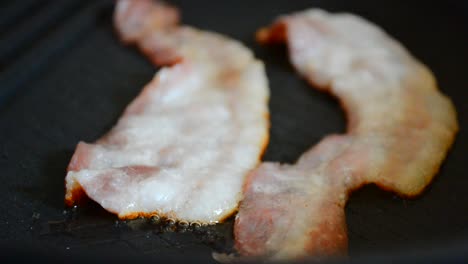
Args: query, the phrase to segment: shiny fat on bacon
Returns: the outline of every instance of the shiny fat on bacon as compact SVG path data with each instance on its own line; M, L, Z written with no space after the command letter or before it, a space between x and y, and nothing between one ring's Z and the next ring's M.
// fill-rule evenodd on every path
M344 208L350 192L367 183L374 183L384 189L393 191L403 196L414 196L420 193L431 181L445 157L458 129L455 110L451 102L437 90L436 81L428 68L414 58L397 42L375 25L357 16L350 14L331 14L316 8L280 18L271 28L260 29L257 36L261 43L287 43L292 63L299 73L315 87L336 96L347 113L348 127L346 134L328 136L306 153L293 165L282 165L275 163L264 163L249 176L244 188L245 193L235 224L236 247L241 255L279 260L288 260L312 256L322 256L347 254L347 237Z
M156 65L169 66L162 68L136 99L129 105L115 127L98 141L92 144L80 142L69 165L66 180L66 202L70 205L77 203L81 196L87 196L109 211L125 219L141 216L158 215L191 222L214 223L221 221L237 210L243 182L248 172L256 166L267 143L269 125L267 103L269 95L263 64L254 58L251 52L240 43L218 34L178 25L178 13L175 8L148 0L119 0L116 5L114 18L117 31L124 42L136 44Z

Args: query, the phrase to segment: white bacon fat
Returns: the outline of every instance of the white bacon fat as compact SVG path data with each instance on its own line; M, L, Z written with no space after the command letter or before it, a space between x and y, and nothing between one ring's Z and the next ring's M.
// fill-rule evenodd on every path
M242 185L248 172L256 166L268 140L268 129L269 125L267 104L269 95L263 64L254 58L251 52L238 42L218 34L178 25L178 11L172 7L149 0L119 0L117 4L114 18L117 31L124 42L136 44L155 64L171 66L162 68L136 99L129 105L116 125L110 132L93 144L79 143L68 169L66 180L66 200L68 204L75 204L82 195L86 195L109 211L117 214L121 218L133 218L140 216L159 215L190 222L215 223L223 220L236 210L241 196Z
M397 42L375 25L357 16L350 14L331 14L319 9L312 9L280 18L272 27L260 30L257 35L260 42L267 43L287 42L292 63L299 73L317 88L331 93L339 99L348 116L348 129L346 134L328 136L306 153L293 165L282 165L275 163L264 163L250 175L244 189L245 195L235 222L236 247L241 255L279 260L288 260L306 257L346 254L347 240L344 206L351 191L367 183L373 183L404 196L418 195L431 181L445 157L458 129L455 110L451 102L437 90L436 81L428 68L414 58Z

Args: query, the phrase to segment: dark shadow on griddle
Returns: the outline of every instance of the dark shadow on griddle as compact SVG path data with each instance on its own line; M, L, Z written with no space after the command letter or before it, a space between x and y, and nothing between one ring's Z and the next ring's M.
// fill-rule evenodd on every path
M73 150L60 150L55 152L50 153L45 160L42 168L41 169L41 180L42 188L36 191L41 193L36 194L34 198L38 198L46 204L54 208L63 210L64 206L64 200L65 194L64 185L64 181L66 174L66 169L71 158L73 154ZM31 194L34 192L28 192Z
M105 3L102 8L101 8L96 12L97 16L96 23L99 25L104 25L108 27L113 27L112 23L113 21L114 1L112 1L106 0Z
M255 57L263 61L267 69L276 69L288 74L290 74L296 78L300 78L290 61L288 53L287 45L276 45L266 46L258 44L254 39L251 40L246 42L246 44L249 48L253 50ZM268 76L269 81L272 76ZM272 84L270 81L270 85Z
M60 210L64 210L64 197L65 193L64 188L64 181L66 173L66 168L73 151L61 150L63 151L58 151L51 154L45 159L43 165L39 168L40 188L33 186L26 182L20 186L16 187L16 191L30 198L31 201L35 201L46 204L52 208Z
M256 56L265 62L271 95L269 105L271 119L270 138L270 142L264 156L264 160L271 161L279 161L287 163L294 163L300 156L300 155L318 143L324 136L335 133L344 133L346 125L346 121L344 113L336 99L329 94L319 91L313 87L298 75L289 61L287 51L285 46L272 46L264 47L256 45L254 48Z

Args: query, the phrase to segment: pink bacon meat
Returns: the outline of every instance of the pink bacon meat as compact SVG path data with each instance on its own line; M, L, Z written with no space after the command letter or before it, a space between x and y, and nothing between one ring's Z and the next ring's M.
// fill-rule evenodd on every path
M407 197L418 195L433 179L454 140L458 127L455 110L451 102L437 90L436 81L428 68L414 58L397 42L375 25L357 16L350 14L330 14L320 9L312 9L280 18L271 27L260 30L256 36L262 44L287 42L292 63L299 73L315 87L336 96L347 113L348 127L346 135L329 135L317 145L302 155L294 165L283 165L275 163L264 163L249 176L244 187L244 197L235 224L236 247L241 255L276 260L300 259L309 256L325 256L347 254L347 235L344 208L350 192L368 183L374 183L383 188Z
M164 66L136 99L129 105L116 125L110 132L93 144L80 142L69 165L66 180L66 202L70 205L77 203L81 197L87 196L121 218L157 215L190 222L215 223L222 221L236 211L241 197L242 185L248 172L256 167L267 143L269 122L267 105L269 94L263 64L254 58L250 50L238 42L218 34L178 25L179 14L175 8L149 0L121 0L116 3L114 20L117 31L124 43L135 44L157 65Z

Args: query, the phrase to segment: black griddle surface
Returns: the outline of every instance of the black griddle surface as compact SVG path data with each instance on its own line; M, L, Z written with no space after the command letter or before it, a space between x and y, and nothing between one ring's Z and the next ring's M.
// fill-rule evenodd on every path
M222 225L190 231L179 228L134 222L122 223L93 202L79 209L65 211L63 202L65 170L78 140L92 142L111 128L126 106L157 71L135 48L122 46L114 33L112 26L113 1L71 1L25 0L0 2L0 173L2 181L0 188L0 242L16 250L9 250L10 255L23 246L25 250L38 245L61 252L58 256L88 252L96 256L138 256L156 260L165 257L210 260L212 250L228 250L232 245L232 220ZM249 1L178 1L171 2L180 8L184 23L230 36L245 43L266 65L271 92L270 108L272 125L270 142L263 160L291 162L327 134L344 132L345 116L334 99L310 88L292 69L284 47L261 47L254 43L253 34L259 27L267 25L278 15L311 7L320 7L332 11L345 11L357 13L378 24L400 41L417 57L433 70L442 91L452 99L456 107L461 128L454 145L434 182L422 196L416 199L406 200L368 185L353 194L346 209L349 234L350 256L355 259L370 254L404 254L411 251L423 256L438 248L449 248L452 255L468 250L468 178L464 169L468 167L468 39L468 10L466 2L441 1L436 4L416 1L349 1L343 0L305 1L301 0Z

